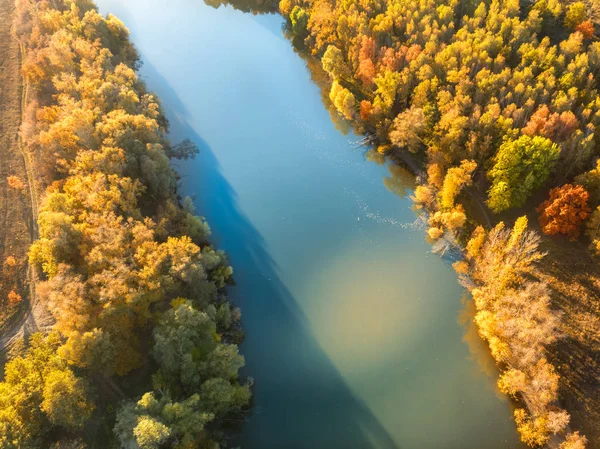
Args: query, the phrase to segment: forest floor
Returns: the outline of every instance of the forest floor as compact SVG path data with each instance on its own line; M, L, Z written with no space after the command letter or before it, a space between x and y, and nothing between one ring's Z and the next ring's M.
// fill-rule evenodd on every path
M530 228L537 231L542 236L540 250L547 253L538 265L535 275L547 284L551 291L552 308L561 314L561 334L557 342L548 348L550 362L554 365L561 377L559 384L559 396L561 404L571 415L570 429L578 430L588 438L587 449L600 449L600 260L594 257L588 247L589 241L584 235L577 242L571 242L566 237L542 235L536 207L547 198L547 190L539 189L522 208L513 209L493 217L494 224L501 220L510 225L520 216L527 214Z
M20 73L21 57L20 45L12 30L14 4L13 0L0 0L0 362L2 362L9 349L29 334L43 328L49 324L47 310L36 300L35 289L36 272L28 265L27 254L30 245L37 236L37 196L35 192L35 180L31 170L29 156L22 147L19 134L26 89L23 85Z
M549 252L539 265L538 276L550 286L552 293L552 306L561 312L562 335L558 342L549 349L550 358L561 377L559 394L562 405L572 415L571 428L579 430L588 438L588 449L600 449L600 270L597 263L583 242L570 242L561 238L544 238L540 249Z

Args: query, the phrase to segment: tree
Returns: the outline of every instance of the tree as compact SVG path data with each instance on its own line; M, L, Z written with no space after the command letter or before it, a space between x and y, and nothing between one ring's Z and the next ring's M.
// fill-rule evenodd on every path
M390 112L396 99L401 80L401 76L400 73L391 71L386 69L375 77L374 81L377 87L377 92L376 103L385 111Z
M532 137L536 135L543 136L558 142L567 140L579 126L578 118L570 111L564 111L560 114L556 112L551 115L549 107L544 104L538 108L532 116L527 124L522 130L523 133Z
M204 409L218 416L220 416L226 413L240 410L247 405L250 399L250 391L244 386L232 384L224 379L218 378L213 378L205 382L200 389L200 397Z
M515 410L514 414L517 425L517 428L521 436L521 440L528 445L532 447L542 446L548 442L549 438L547 426L547 421L545 417L532 418L524 409L520 408Z
M574 29L580 24L587 19L587 14L586 7L584 3L579 1L571 3L568 7L564 22L567 27Z
M426 128L426 118L421 108L410 108L399 114L394 120L389 136L392 143L400 147L405 147L410 151L414 153L420 149L423 143L422 139Z
M488 194L488 206L497 213L513 207L521 207L533 191L544 184L557 163L560 152L559 147L548 139L539 136L531 137L524 135L517 139L503 143L494 159L494 165L488 173L488 178L493 182Z
M592 39L594 35L595 31L595 27L593 22L589 19L582 21L576 28L576 31L578 31L582 34L585 39Z
M68 430L78 429L85 423L94 407L87 395L87 388L83 380L77 377L68 367L67 362L56 353L62 341L56 332L45 337L40 334L33 334L28 349L23 356L10 360L5 367L5 380L0 385L0 447L36 447L40 439L58 426Z
M365 86L371 87L373 83L373 80L377 72L374 62L376 49L376 45L375 41L372 37L362 36L362 40L358 57L359 64L357 72L357 76Z
M292 30L294 34L300 37L305 37L307 33L307 27L309 18L309 14L302 8L297 5L291 10L290 18L292 26Z
M199 447L201 443L208 443L210 439L207 435L205 429L206 425L214 419L214 415L203 410L199 395L194 395L180 402L173 402L168 394L157 397L154 393L145 393L137 403L130 402L125 404L118 412L114 431L122 447L139 449L165 447L165 442L170 447Z
M43 400L41 404L41 408L48 416L52 423L58 425L69 428L81 428L88 419L94 407L88 401L86 392L87 388L82 380L77 378L71 370L54 370L46 374L44 381L43 394Z
M159 449L167 440L170 437L171 433L169 428L155 419L147 416L142 416L138 421L136 427L132 430L137 443L141 449Z
M454 167L449 169L444 179L443 187L440 194L441 196L440 204L442 208L447 209L454 207L455 198L459 194L463 187L472 185L472 175L477 167L476 161L462 160L460 167Z
M334 81L331 87L330 95L330 99L340 114L342 114L346 119L350 120L354 117L355 113L356 100L353 94L347 89L343 87L336 81Z
M587 444L587 438L578 432L570 433L566 436L565 440L559 447L559 449L585 449Z
M498 382L498 386L503 393L508 394L514 397L520 392L524 391L527 387L527 378L525 373L519 370L514 369L510 369L502 373Z
M345 62L344 57L340 49L333 45L329 45L323 56L321 60L323 68L333 79L347 78L349 75L349 71L347 67Z
M543 232L549 235L562 234L567 235L570 239L575 240L580 234L581 227L589 215L591 211L588 205L588 192L581 186L576 186L569 184L555 188L550 191L549 199L540 205L537 210L540 215L539 220Z
M7 177L7 182L8 186L16 190L22 191L26 189L26 185L18 176L12 175Z
M583 186L588 193L591 205L596 206L600 203L600 159L597 159L595 168L589 171L583 173L579 175L575 178L575 183Z
M563 431L568 425L570 421L570 417L569 413L564 410L555 410L549 412L547 416L548 422L547 426L549 431L554 434L557 434Z
M193 159L199 152L197 145L188 139L184 139L183 141L178 144L172 146L166 150L167 156L173 159L186 160Z
M239 354L237 346L219 342L215 324L207 314L197 310L187 301L175 301L171 310L165 313L163 320L154 332L155 342L153 353L163 373L171 379L171 383L180 383L183 388L190 393L196 392L209 379L221 378L229 382L235 383L237 378L239 369L244 366L244 358Z

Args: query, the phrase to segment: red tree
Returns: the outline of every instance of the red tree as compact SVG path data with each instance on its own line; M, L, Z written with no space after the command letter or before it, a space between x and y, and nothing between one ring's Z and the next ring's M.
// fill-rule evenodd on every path
M576 239L580 233L581 226L592 210L588 207L588 193L582 186L567 184L560 187L555 188L550 191L549 199L540 205L537 210L540 215L539 220L543 232L548 235L563 234L567 235L571 239Z

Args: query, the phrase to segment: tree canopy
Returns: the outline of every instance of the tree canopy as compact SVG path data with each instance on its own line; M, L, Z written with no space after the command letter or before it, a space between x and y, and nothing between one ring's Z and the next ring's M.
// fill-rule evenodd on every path
M39 208L39 238L29 250L30 263L45 276L37 285L38 295L55 319L54 332L47 337L33 336L24 355L7 363L4 382L0 384L0 448L80 447L81 438L94 439L94 435L81 431L95 409L110 423L120 404L108 394L96 402L92 390L119 389L120 378L155 357L159 369L154 378L157 390L140 397L130 397L118 413L115 435L123 447L162 448L185 441L187 448L218 444L220 419L245 408L250 400L250 383L240 383L237 370L245 363L236 346L241 341L240 314L227 300L226 285L231 282L232 270L224 253L213 248L208 241L210 230L203 218L196 216L190 199L181 200L177 193L177 178L168 158L189 159L199 151L189 139L172 146L167 138L168 124L158 100L138 77L139 59L124 25L112 15L103 18L91 0L18 0L16 31L24 47L23 75L31 90L22 128L23 141L46 190ZM150 373L146 373L139 383L150 385ZM202 426L212 421L211 431ZM147 344L148 333L155 335Z

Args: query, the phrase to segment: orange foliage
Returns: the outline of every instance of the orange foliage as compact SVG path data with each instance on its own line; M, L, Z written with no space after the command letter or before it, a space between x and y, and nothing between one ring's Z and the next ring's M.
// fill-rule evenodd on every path
M360 104L360 116L362 120L367 121L371 118L373 112L373 108L371 102L367 100L363 100Z
M359 53L359 67L357 73L357 77L367 86L373 85L373 80L376 74L375 66L373 61L375 54L376 45L374 39L369 37L363 36L361 47Z
M399 58L400 53L396 53L393 48L389 48L384 47L380 51L381 56L380 57L382 66L386 68L391 71L399 71L400 61L400 56Z
M7 177L7 182L9 186L10 187L17 190L24 190L26 187L25 183L18 177L13 175Z
M11 290L8 294L9 303L12 305L14 305L19 304L22 300L22 299L21 295L20 295L13 290Z
M570 111L565 111L560 114L556 113L551 114L547 105L543 105L532 114L529 121L521 131L525 134L531 136L539 135L553 140L558 142L567 140L574 131L579 127L579 123L575 115Z
M373 83L373 78L375 77L376 73L375 67L371 59L364 59L360 60L359 67L357 74L358 78L367 86L371 86Z
M594 26L593 22L589 19L580 23L576 28L577 31L581 32L585 39L591 39L594 35Z
M13 256L9 256L5 259L4 264L8 267L12 267L16 266L17 262L15 257Z
M540 215L539 220L543 232L548 235L563 234L567 235L571 239L576 239L580 233L581 226L592 211L588 205L588 192L581 186L576 186L568 184L551 190L549 199L540 205L537 210Z

